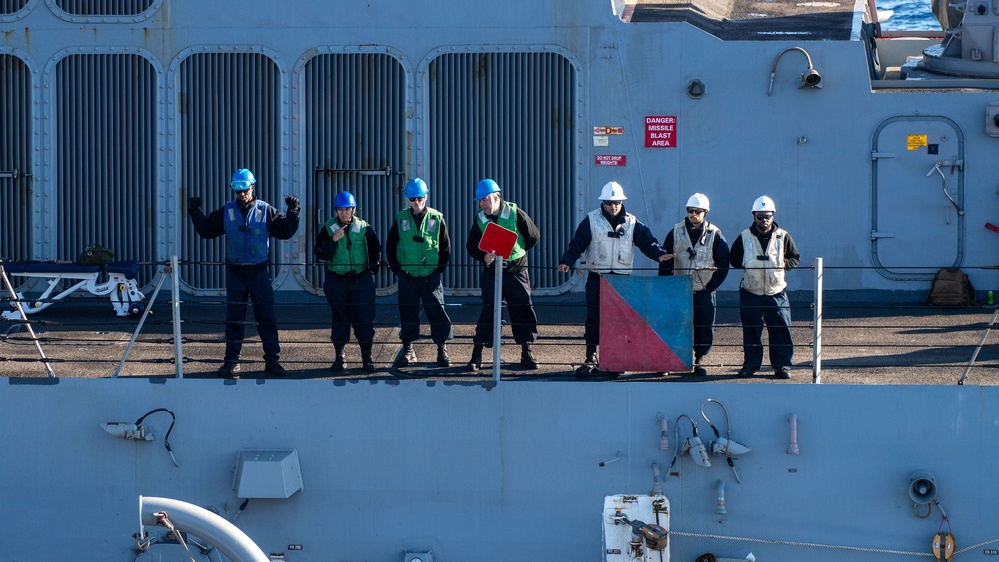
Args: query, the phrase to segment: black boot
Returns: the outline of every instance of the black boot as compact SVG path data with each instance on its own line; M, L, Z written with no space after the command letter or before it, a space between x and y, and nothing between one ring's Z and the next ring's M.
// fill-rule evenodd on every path
M538 363L533 354L533 349L531 343L522 344L521 365L528 369L533 370L538 369Z
M586 357L584 363L577 368L574 373L576 377L588 377L597 373L597 365L598 361L597 356L597 345L586 344Z
M444 368L451 366L451 361L447 349L446 344L438 344L437 361L438 366Z
M360 344L360 348L362 360L362 369L366 372L375 372L375 366L372 357L372 344Z
M466 367L466 371L471 372L475 372L482 368L482 357L484 345L480 344L474 344L471 358Z
M397 367L405 367L417 361L417 357L413 348L413 344L410 342L404 342L399 356L396 360L395 365Z
M335 372L342 372L344 369L345 360L344 355L344 344L334 344L335 348L335 359L333 363L330 367L330 371Z
M707 370L703 363L704 356L695 354L694 368L692 372L696 376L707 376Z

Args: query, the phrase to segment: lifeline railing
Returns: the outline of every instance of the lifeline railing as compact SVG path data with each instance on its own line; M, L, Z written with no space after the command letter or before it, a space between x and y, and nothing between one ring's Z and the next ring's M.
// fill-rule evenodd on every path
M928 319L952 321L950 325L938 325L928 322L924 325L911 324L904 327L909 333L897 342L890 342L879 322L882 317L889 317L917 305L911 302L898 306L883 303L874 309L869 305L825 303L824 275L826 268L819 257L811 268L802 267L794 272L800 278L810 273L815 288L812 302L792 305L794 316L795 347L804 348L811 346L811 383L822 383L824 375L829 373L826 363L833 361L834 373L886 370L891 361L922 362L915 367L926 367L936 371L960 367L963 372L956 384L965 384L973 367L980 366L987 375L996 367L988 337L999 313L993 306L956 311L928 311L920 307L915 314ZM199 330L209 334L221 333L222 315L201 310L202 319L186 320L189 333L186 341L182 329L181 305L185 303L194 304L182 294L178 277L179 263L174 256L156 278L155 288L142 313L121 356L114 359L117 365L110 376L120 377L127 363L141 364L150 362L170 363L175 377L185 377L185 363L218 362L212 359L192 359L184 355L183 343L188 340L196 345L222 343L218 336L200 339L191 335ZM0 343L21 343L8 333L17 327L24 327L37 354L34 359L21 348L0 348L0 374L4 373L3 364L13 365L30 362L42 362L48 377L56 376L52 365L75 362L87 365L104 361L92 354L71 359L51 357L44 352L42 344L51 344L60 352L59 330L54 328L40 334L35 333L28 316L22 315L23 320L11 322L6 334L0 334ZM581 303L566 303L548 297L534 300L538 310L554 310L548 317L556 322L547 324L540 313L541 331L540 349L553 349L574 346L581 348L581 323L565 323L566 319L578 313ZM742 346L738 335L739 323L721 317L731 318L738 306L719 302L719 321L712 356L720 356L710 366L712 375L721 374L715 368L728 369L734 373ZM534 376L548 378L560 376L563 370L552 371L551 366L567 365L572 373L572 362L548 362L542 357L542 371L528 373L504 368L501 355L502 349L509 349L509 335L503 335L502 313L494 313L493 365L490 373L495 384L505 377ZM160 340L142 338L149 325L153 308L162 306L161 290L168 277L171 281L169 304L171 312L169 327L171 337ZM291 322L281 321L282 331L289 323L296 334L321 327L323 320L316 321L317 314L311 312L311 306L326 308L328 304L318 299L310 303L294 303L309 309ZM169 359L132 359L135 345L170 343L173 348ZM376 344L384 350L392 338L391 330L398 326L396 319L378 322ZM282 344L316 348L316 340L285 339L283 334ZM0 261L0 275L3 279L3 289L12 296L17 294ZM466 307L465 311L478 311L479 302L455 303L448 299L448 306ZM705 379L666 377L653 374L651 380L720 380L714 377ZM564 336L553 336L550 327L560 323L566 328ZM196 301L199 308L224 306L223 302L202 301ZM501 288L497 282L496 301L498 312L502 312ZM50 319L32 320L47 328L58 325ZM380 298L377 307L396 307L395 302ZM803 311L810 307L811 325L803 323ZM979 315L982 308L993 315L986 323ZM315 359L297 362L312 371ZM808 361L798 361L796 373L802 373ZM646 377L629 375L622 380L650 380ZM471 337L457 336L453 343L460 345ZM455 322L456 330L468 331L468 325ZM73 341L82 346L90 343L83 336ZM154 331L160 330L164 323L153 321ZM827 314L831 311L835 313L831 329ZM19 309L20 301L13 297L10 304ZM874 324L861 321L873 314ZM873 334L865 337L856 333L864 330ZM425 378L435 377L433 370L428 370ZM975 336L977 344L967 339L969 334ZM978 341L979 328L985 329ZM991 265L980 269L997 269ZM850 308L862 310L858 314Z

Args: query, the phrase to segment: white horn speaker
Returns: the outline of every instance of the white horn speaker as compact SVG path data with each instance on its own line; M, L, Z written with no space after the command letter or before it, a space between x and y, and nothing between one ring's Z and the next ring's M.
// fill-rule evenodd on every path
M910 475L908 493L913 502L917 504L927 504L933 501L936 496L936 489L935 478L931 473L925 472L915 472Z

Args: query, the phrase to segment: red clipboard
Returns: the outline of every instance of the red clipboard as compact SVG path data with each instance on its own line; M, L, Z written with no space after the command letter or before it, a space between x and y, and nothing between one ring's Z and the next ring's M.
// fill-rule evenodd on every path
M487 253L493 253L505 259L509 259L518 237L518 233L502 227L495 223L491 222L487 225L478 245L479 249Z

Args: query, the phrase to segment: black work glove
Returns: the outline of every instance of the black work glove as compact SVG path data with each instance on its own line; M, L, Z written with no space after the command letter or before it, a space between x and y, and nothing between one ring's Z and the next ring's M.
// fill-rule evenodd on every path
M188 211L193 212L200 210L202 205L202 201L201 197L188 197Z
M285 198L285 201L289 211L298 211L300 207L300 202L299 198L293 196L289 196Z

